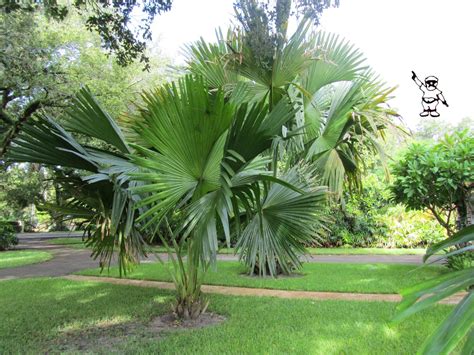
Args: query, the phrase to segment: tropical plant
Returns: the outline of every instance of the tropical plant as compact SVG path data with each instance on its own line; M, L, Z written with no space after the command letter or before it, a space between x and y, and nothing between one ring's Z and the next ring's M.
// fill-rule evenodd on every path
M251 26L243 26L243 30L229 31L226 38L218 31L218 43L207 43L202 39L188 47L188 65L191 72L204 76L208 81L212 89L222 88L230 100L238 103L265 100L270 108L284 96L296 108L294 118L285 125L286 135L296 134L298 139L290 140L285 147L293 162L303 158L316 166L325 184L333 191L341 195L344 182L358 187L363 164L361 155L367 151L378 152L383 156L383 151L377 139L384 137L384 131L394 126L391 119L396 113L384 105L393 89L386 88L368 68L361 52L339 37L321 32L313 33L309 23L303 22L295 33L279 48L273 48L270 54L255 53L256 47L253 43L255 34L251 32Z
M277 183L271 183L268 192L264 192L256 206L256 211L237 240L236 248L243 251L242 259L249 268L249 273L262 276L269 275L273 276L280 273L289 274L301 268L301 257L305 252L305 246L313 244L322 238L322 234L326 231L329 218L325 218L323 214L326 200L326 187L319 186L314 176L309 172L297 166L282 175L281 179L291 184L299 189L308 193L304 194Z
M300 224L312 225L318 222L318 209L324 201L325 192L323 188L315 188L313 182L301 180L298 170L289 171L288 176L275 176L267 168L268 159L260 154L270 149L275 136L281 134L281 128L293 115L293 109L287 100L282 100L270 111L264 103L237 105L226 100L223 91L209 92L207 84L203 78L188 76L178 82L166 85L143 96L144 104L134 117L136 136L141 135L140 144L128 144L116 123L100 106L87 89L82 89L61 125L48 116L40 116L25 125L23 131L16 137L8 154L9 161L38 163L69 168L58 179L64 193L72 197L65 206L51 208L71 218L84 218L89 244L93 247L93 256L99 257L103 266L110 263L114 251L118 249L120 269L124 271L144 253L141 231L153 236L164 224L170 231L175 254L169 248L173 276L178 291L175 312L181 317L198 317L207 307L200 290L201 277L216 258L218 233L223 233L230 240L231 226L234 222L238 234L250 218L259 213L278 222L279 231L260 229L276 240L268 240L273 243L281 241L281 233L304 240L312 237L295 231ZM83 136L100 140L105 148L101 149L79 143L75 137ZM279 205L270 203L272 195L279 196ZM276 269L270 264L265 270L275 276ZM265 207L259 206L263 198ZM170 225L177 226L172 231Z
M274 253L277 260L284 260L290 255L294 264L299 265L298 255L304 248L297 242L314 237L314 225L318 223L318 211L324 200L325 192L324 188L314 188L312 182L303 180L296 169L276 177L267 167L268 160L261 154L270 149L275 136L281 134L281 128L293 115L293 109L287 100L283 99L270 112L268 105L261 103L237 105L226 100L224 90L209 91L207 82L200 77L186 76L177 83L168 84L144 96L145 106L140 109L136 130L141 136L145 146L133 145L136 152L131 159L142 170L130 176L142 184L132 190L143 195L139 205L146 208L137 221L145 223L144 227L157 227L172 218L180 220L179 228L170 232L175 255L169 252L175 285L179 293L175 311L180 317L196 317L207 307L200 291L202 276L215 260L218 246L218 233L224 233L229 244L232 229L244 239L254 233L264 237L265 243L275 245ZM259 261L262 272L276 275L278 271L273 258ZM255 259L250 254L249 262L255 264ZM301 231L301 225L309 226Z
M470 267L459 271L453 271L402 291L403 299L398 308L399 312L393 320L399 321L427 308L432 307L438 302L460 291L466 291L465 295L455 308L423 344L419 352L425 354L447 354L452 352L460 343L465 342L461 354L472 354L474 348L474 267ZM456 233L449 239L429 247L424 257L425 262L431 258L436 262L451 256L467 254L472 254L474 249L474 224ZM440 256L436 254L445 249L455 247L459 245L464 247L455 249L445 255Z
M409 209L426 209L430 211L442 227L446 229L448 236L453 235L455 231L466 225L467 211L467 201L469 194L470 185L474 179L474 136L466 130L446 136L436 144L421 144L415 143L410 146L402 159L395 164L393 169L394 180L392 190L396 202L405 204ZM456 217L459 219L456 227Z

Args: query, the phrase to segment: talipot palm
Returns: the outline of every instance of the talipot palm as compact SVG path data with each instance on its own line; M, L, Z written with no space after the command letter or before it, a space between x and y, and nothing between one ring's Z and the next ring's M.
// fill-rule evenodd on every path
M225 99L224 90L209 91L207 82L200 77L187 76L175 84L168 84L144 96L145 106L141 109L136 130L144 140L145 146L133 145L137 153L132 155L132 160L142 170L130 175L141 184L132 190L143 195L139 205L147 210L136 221L145 223L145 227L156 227L167 222L168 216L180 216L180 228L171 232L175 256L170 252L173 279L180 294L175 311L182 317L196 317L206 306L200 291L202 276L215 259L218 248L218 234L222 231L229 243L231 233L247 236L253 233L266 236L268 244L280 244L272 251L277 259L286 261L288 255L292 257L291 262L298 267L302 244L297 242L314 238L318 215L325 198L325 188L315 188L312 181L301 182L302 176L296 168L278 178L267 167L267 160L260 156L271 147L273 139L281 133L282 126L294 116L292 105L284 99L277 103L271 112L265 103L238 105ZM264 273L277 274L276 265L265 261ZM296 231L301 224L308 224L308 229Z

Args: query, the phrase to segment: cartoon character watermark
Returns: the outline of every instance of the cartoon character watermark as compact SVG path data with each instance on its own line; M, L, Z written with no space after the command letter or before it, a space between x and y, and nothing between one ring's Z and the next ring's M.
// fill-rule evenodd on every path
M423 93L422 100L423 112L419 113L421 117L426 117L430 115L432 117L439 117L440 115L437 111L437 107L440 101L447 107L449 107L441 91L437 87L438 83L438 79L434 76L429 76L425 78L425 83L423 84L419 79L413 70L412 73L412 78L417 85Z

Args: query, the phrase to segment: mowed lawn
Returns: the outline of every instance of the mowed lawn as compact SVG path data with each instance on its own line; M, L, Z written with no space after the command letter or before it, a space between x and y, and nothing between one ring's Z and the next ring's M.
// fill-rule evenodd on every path
M0 353L37 353L82 352L109 353L113 350L120 353L208 354L233 353L270 354L278 353L311 354L367 354L414 354L425 338L448 313L452 307L441 305L415 316L400 324L389 323L395 312L396 304L383 302L360 302L293 300L270 298L236 297L213 295L209 296L210 304L209 310L225 316L227 320L220 324L201 329L170 331L161 334L147 328L147 324L155 317L169 311L169 306L173 299L172 293L163 290L89 282L77 282L60 279L26 279L1 282L0 297L1 320L0 325ZM134 332L129 334L130 325Z
M245 275L246 268L238 262L220 261L217 264L217 272L210 270L205 278L205 284L289 290L322 291L366 293L397 293L402 289L446 272L443 266L420 267L415 265L387 264L305 263L301 274L287 277L280 277L276 279L268 277L264 278ZM166 267L159 263L145 263L135 268L126 277L135 279L168 281L172 280ZM102 272L98 269L83 270L78 274L85 275L119 277L118 268L112 268Z
M10 251L6 251L0 252L0 269L5 268L10 268L25 265L37 263L49 260L52 258L52 254L47 252L41 251L19 250L14 250Z

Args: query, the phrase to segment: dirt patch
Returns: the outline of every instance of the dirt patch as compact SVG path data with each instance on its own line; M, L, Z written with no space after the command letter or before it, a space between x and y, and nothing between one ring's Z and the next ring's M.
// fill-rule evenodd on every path
M160 339L166 332L187 329L197 329L215 325L223 322L227 319L220 315L209 313L205 313L195 320L180 320L176 318L174 314L166 314L155 318L151 321L147 323L143 322L130 322L106 326L94 327L79 331L69 331L65 332L58 338L47 345L47 353L80 352L103 352L107 353L117 351L117 347L122 343L131 337L151 339Z
M119 344L130 336L135 336L143 334L145 329L144 325L138 322L129 322L121 324L107 326L93 327L79 331L69 331L65 332L58 338L49 344L47 353L80 352L94 352L98 350L109 352L113 350Z
M223 316L211 313L204 313L199 318L192 320L181 320L177 318L174 314L167 314L156 318L147 326L151 329L155 330L159 332L172 330L185 329L201 328L214 325L221 323L227 319Z

